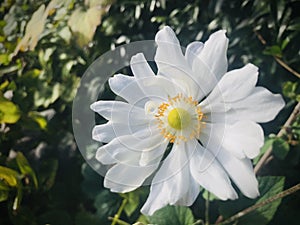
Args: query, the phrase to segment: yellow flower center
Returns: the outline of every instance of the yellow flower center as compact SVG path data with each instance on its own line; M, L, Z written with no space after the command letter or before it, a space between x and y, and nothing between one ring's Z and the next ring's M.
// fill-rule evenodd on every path
M159 130L160 128L160 133L168 140L172 143L179 143L179 141L186 141L199 137L202 126L205 126L205 122L201 118L205 117L201 110L200 106L198 106L198 102L191 97L186 97L181 94L179 94L173 97L169 97L168 101L163 102L158 106L150 102L146 104L146 108L147 112L156 111L155 116L157 120ZM155 109L157 106L157 111L152 109Z
M171 110L168 115L168 122L170 126L177 130L180 130L185 128L189 126L191 121L191 117L190 113L185 110L181 108L175 108Z

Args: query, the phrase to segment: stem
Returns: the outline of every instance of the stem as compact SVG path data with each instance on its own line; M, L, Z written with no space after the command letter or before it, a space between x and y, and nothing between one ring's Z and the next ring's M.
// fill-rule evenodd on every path
M287 127L289 127L296 118L298 116L300 109L300 102L298 102L298 103L295 107L293 111L283 126L279 132L278 131L277 137L282 137L284 134ZM272 152L272 147L273 146L269 147L262 157L256 165L254 169L254 172L257 174L260 169L265 165Z
M127 202L127 199L123 199L122 203L120 207L115 215L112 219L112 221L111 225L116 225L116 223L122 224L122 223L119 222L124 222L123 225L125 223L124 221L120 221L119 219L124 208Z
M299 73L289 66L283 61L278 57L277 56L273 56L274 58L277 62L279 64L291 73L298 77L299 79L300 77L300 73Z
M299 190L300 190L300 183L298 183L298 184L294 186L267 199L261 202L249 207L234 215L228 219L221 223L218 223L221 225L228 224L235 221L241 217L261 207L271 203L276 200L282 198L291 194Z
M205 202L205 225L209 225L210 224L209 221L209 204L210 192L206 192L209 194L207 194L207 198Z
M276 62L288 71L299 78L300 78L300 73L299 73L292 68L288 65L282 60L277 56L273 56ZM256 30L254 30L254 34L255 33L257 37L263 45L266 45L267 43L260 33Z
M109 220L116 220L116 222L120 225L130 225L130 224L124 221L119 219L115 219L114 217L108 217Z

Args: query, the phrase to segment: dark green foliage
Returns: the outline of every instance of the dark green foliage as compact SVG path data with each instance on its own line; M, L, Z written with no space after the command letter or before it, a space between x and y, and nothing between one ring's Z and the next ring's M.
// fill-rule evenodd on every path
M284 177L260 177L259 182L260 197L259 200L251 200L244 197L238 200L230 202L224 202L220 204L220 213L227 217L239 212L242 209L244 209L254 204L258 204L267 199L279 193L283 190L284 184ZM258 224L262 225L267 224L271 221L277 209L281 202L281 198L275 201L254 211L243 217L239 220L238 224Z

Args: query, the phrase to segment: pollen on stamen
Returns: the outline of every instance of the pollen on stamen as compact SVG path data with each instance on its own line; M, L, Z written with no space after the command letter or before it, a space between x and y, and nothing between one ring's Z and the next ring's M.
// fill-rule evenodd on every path
M202 120L205 116L201 109L198 105L198 102L194 100L191 96L187 97L186 97L181 93L173 97L168 96L168 101L160 104L157 109L157 113L154 115L157 120L157 125L160 130L160 134L171 143L178 143L182 141L186 142L195 138L198 138L201 130L205 124ZM182 114L182 110L190 114L188 115L191 119L188 120L190 124L185 125L187 126L174 127L170 122L168 117L170 113L174 113L174 109L178 109L177 113L180 115L185 115L184 113ZM183 117L181 121L187 121Z

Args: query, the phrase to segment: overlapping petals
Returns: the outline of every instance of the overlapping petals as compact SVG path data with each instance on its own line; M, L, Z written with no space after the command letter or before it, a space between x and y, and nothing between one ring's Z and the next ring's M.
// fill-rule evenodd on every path
M274 94L265 88L256 86L258 78L258 68L250 63L241 68L227 72L227 55L228 40L223 29L211 35L205 43L191 42L184 53L174 32L170 27L164 27L155 37L157 48L155 59L158 69L157 75L152 70L141 52L131 58L130 66L134 76L130 77L125 75L119 74L109 79L109 84L112 91L126 101L99 101L91 105L92 109L108 121L106 124L96 125L93 130L93 138L97 141L107 143L99 148L96 155L97 160L103 164L112 165L105 176L104 186L117 193L131 191L141 186L147 178L153 175L149 196L141 211L145 214L151 215L157 210L167 205L191 205L197 197L202 187L213 193L222 200L235 199L239 196L232 185L233 181L243 194L252 199L259 195L258 186L251 160L257 156L264 142L264 134L259 122L267 122L273 119L284 106L284 102L280 94ZM186 117L184 121L195 125L169 128L173 123L167 124L169 118L163 113L173 111L165 109L176 102L181 107L187 107L183 113ZM174 142L169 154L163 159L169 142ZM178 136L169 132L177 129L181 129ZM157 120L158 116L164 119ZM186 129L195 129L191 131Z

